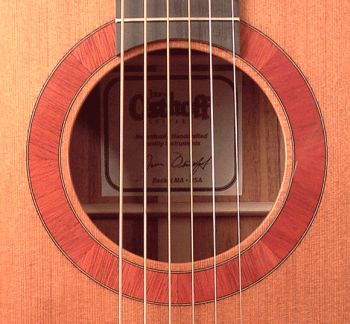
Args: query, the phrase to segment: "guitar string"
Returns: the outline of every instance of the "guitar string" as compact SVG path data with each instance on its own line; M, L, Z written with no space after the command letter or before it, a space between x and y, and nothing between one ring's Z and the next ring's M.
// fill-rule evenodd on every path
M124 192L123 184L123 170L124 158L123 151L124 117L124 0L121 0L120 16L121 16L120 28L121 32L120 39L121 37L120 44L120 131L119 138L120 142L119 171L119 183L120 181L119 190L119 250L118 279L118 319L119 323L122 323L122 261L123 239L123 190Z
M191 294L192 316L192 324L196 323L195 322L195 302L194 271L194 213L193 190L193 134L193 128L192 121L193 123L192 112L192 59L191 36L191 0L188 0L188 9L187 7L188 15L188 70L189 90L188 88L189 94L189 133L190 143L189 141L190 164L190 220L191 258Z
M239 315L240 323L243 324L242 284L241 254L241 241L240 218L240 183L239 160L239 151L238 138L239 134L238 129L238 117L237 84L236 59L235 26L235 15L234 0L231 1L232 17L232 48L233 70L234 96L234 106L235 126L234 124L235 132L235 156L236 178L236 191L237 213L237 229L238 251L238 266L239 288Z
M144 10L143 36L144 54L143 58L144 70L143 86L144 96L144 125L143 123L144 131L144 166L143 164L144 172L144 190L143 194L144 196L143 203L144 219L143 236L144 240L143 245L144 251L144 256L143 291L143 296L144 300L143 307L143 320L144 324L147 323L147 138L148 134L147 129L148 109L147 104L147 47L147 0L143 0Z
M214 100L213 91L213 56L212 25L212 13L211 0L208 0L209 12L209 43L210 75L210 111L211 117L210 121L211 143L211 150L212 162L211 166L212 188L212 211L213 233L213 269L214 291L214 323L217 324L217 290L216 253L216 212L215 189L215 160L214 121L214 105L213 98Z
M169 10L170 12L169 4L169 0L166 0L166 18L167 16L166 25L166 65L167 75L166 79L167 97L167 206L168 238L168 318L170 324L172 317L171 306L171 177L170 167L171 149L171 145L170 122L170 27Z

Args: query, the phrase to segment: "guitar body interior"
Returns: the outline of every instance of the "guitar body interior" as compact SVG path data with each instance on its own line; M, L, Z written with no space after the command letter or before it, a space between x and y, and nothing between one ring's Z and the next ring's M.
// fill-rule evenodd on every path
M107 264L116 271L118 266L112 256L80 256L92 243L79 236L75 238L83 244L64 242L64 233L70 225L49 217L49 205L65 208L56 187L49 190L52 173L43 169L53 161L45 158L46 151L56 155L62 166L63 176L70 177L68 158L62 160L62 154L67 153L72 125L81 106L92 87L116 62L109 59L108 44L113 37L114 1L3 1L0 6L1 18L3 75L1 79L2 111L0 122L1 153L0 282L1 323L118 323L118 307L117 280L112 280L98 269ZM312 211L301 221L285 220L289 230L279 232L284 238L274 244L266 235L250 258L253 263L261 263L257 271L243 264L242 318L244 323L348 323L350 319L350 300L347 292L350 287L349 255L350 165L349 127L350 119L348 96L350 66L348 57L350 33L349 21L350 5L347 1L275 1L248 0L240 2L241 33L241 53L236 64L255 81L276 110L285 139L286 161L280 160L272 167L285 169L280 192L274 210L286 204L284 192L298 200L307 188ZM98 38L106 47L100 62L86 60L82 74L87 73L86 88L82 88L70 107L72 115L65 120L62 143L52 135L54 127L60 128L59 114L41 115L39 96L45 93L46 82L63 57L88 35L102 28L105 34ZM313 129L313 115L303 111L303 102L290 110L288 101L303 96L302 90L283 97L294 84L281 84L274 79L274 70L265 69L269 56L275 55L277 73L280 66L302 71L302 82L318 116L317 126ZM125 288L129 292L123 299L123 323L143 323L142 291L133 282L139 279L137 269L130 266L126 271ZM217 305L218 323L238 323L240 319L240 298L236 286L218 282L219 299ZM190 323L192 316L188 298L181 291L182 276L174 276L172 316L172 323ZM147 323L168 323L167 289L148 293L152 301L147 306ZM205 293L206 283L204 276L197 278L198 299L195 308L195 323L214 323L214 305ZM101 233L84 214L72 186L65 189L71 193L71 202L82 216L81 222L100 243L113 252L117 246ZM267 221L278 215L276 210L242 244L242 248L248 247L270 227L278 226L278 222ZM64 110L65 98L54 91L48 102L60 101ZM124 253L135 265L141 264L140 258L129 252ZM228 53L217 49L216 53L229 62ZM175 270L189 272L189 266L178 264ZM165 266L150 260L150 265L165 271ZM91 49L81 48L81 62ZM197 50L207 52L207 46L197 43ZM43 118L44 124L36 130L37 118ZM219 256L219 261L228 260L228 251ZM253 54L267 49L265 57ZM164 277L153 276L154 285ZM177 42L174 47L186 48L185 44ZM196 266L205 267L207 261L200 261ZM314 133L305 131L309 122ZM260 187L264 188L264 180L260 179ZM65 80L71 78L68 70ZM311 137L313 141L301 144ZM302 207L297 215L305 213ZM79 69L78 63L71 67Z

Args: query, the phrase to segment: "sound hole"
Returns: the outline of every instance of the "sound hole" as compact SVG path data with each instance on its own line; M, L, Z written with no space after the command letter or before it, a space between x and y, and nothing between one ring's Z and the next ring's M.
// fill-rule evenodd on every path
M148 172L147 183L147 252L148 258L161 261L168 261L167 180L166 128L167 101L166 92L166 52L161 50L148 54L148 126L147 155L144 157L143 138L143 53L125 62L124 143L124 212L123 245L126 250L143 257L143 163L146 158ZM80 202L94 224L111 240L118 244L119 160L119 111L120 70L116 68L108 73L93 89L83 104L75 122L71 137L69 161L73 184ZM274 110L266 97L252 79L238 70L237 81L239 104L238 150L241 210L241 240L247 238L259 225L269 212L278 194L284 171L284 141L278 120ZM173 262L187 262L191 260L191 233L189 159L189 117L188 51L173 49L171 53L171 89L170 100L171 122L171 242ZM213 61L214 81L214 119L216 227L216 254L224 252L237 244L237 220L235 156L234 141L233 75L232 66L216 56ZM213 242L212 179L211 174L212 162L210 140L210 93L209 58L207 54L193 51L192 58L193 153L194 217L193 239L195 261L213 256Z

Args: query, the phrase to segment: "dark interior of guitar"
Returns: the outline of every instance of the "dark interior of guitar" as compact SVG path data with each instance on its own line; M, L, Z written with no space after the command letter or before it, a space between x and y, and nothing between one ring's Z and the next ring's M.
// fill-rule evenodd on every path
M247 75L237 71L239 126L236 133L234 128L233 101L233 66L214 56L213 68L214 82L213 103L214 107L216 230L216 241L217 255L237 245L237 220L235 154L240 162L241 241L253 232L267 215L276 199L283 178L285 153L284 144L279 122L273 108L262 91ZM124 248L138 255L143 256L143 164L146 157L148 174L147 181L147 254L150 259L167 261L167 183L166 82L166 52L161 50L148 54L148 86L147 93L148 115L147 121L148 127L147 155L145 155L143 144L143 53L125 63L124 176ZM93 89L85 101L76 120L70 146L70 167L72 179L78 198L92 221L108 238L118 243L119 122L119 69L117 68L105 76ZM189 119L188 50L171 50L171 106L171 241L173 262L188 262L191 256L189 155ZM194 210L194 222L193 235L195 260L213 256L213 240L212 179L211 175L212 159L210 153L210 116L209 55L193 51L192 56L193 162ZM235 134L238 134L239 152L235 152L234 147Z

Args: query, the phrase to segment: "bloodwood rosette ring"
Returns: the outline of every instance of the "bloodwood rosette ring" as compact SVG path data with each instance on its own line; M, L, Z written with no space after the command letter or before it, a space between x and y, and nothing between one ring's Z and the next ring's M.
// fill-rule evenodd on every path
M102 66L115 59L115 25L111 22L98 29L79 42L62 60L50 76L39 97L33 114L29 130L27 153L28 176L34 202L41 220L53 240L66 257L81 271L100 284L113 291L118 290L118 255L105 247L83 226L69 201L62 180L59 155L62 132L66 116L77 95L85 84ZM317 103L310 87L301 72L283 50L270 39L246 23L241 23L241 53L239 58L254 69L269 85L280 101L288 120L294 146L292 163L294 168L287 194L282 206L274 220L259 238L243 249L241 256L242 285L244 290L264 278L280 265L294 250L304 236L312 222L318 208L322 196L326 174L327 158L325 134L322 119ZM238 292L238 259L236 253L217 265L217 298L224 298ZM131 298L143 300L143 268L129 260L123 258L123 294ZM167 271L149 268L147 275L147 301L153 303L168 304L168 279ZM172 305L191 304L191 271L177 271L172 274ZM212 300L213 283L208 279L213 277L213 267L203 267L195 270L195 303L202 303Z

